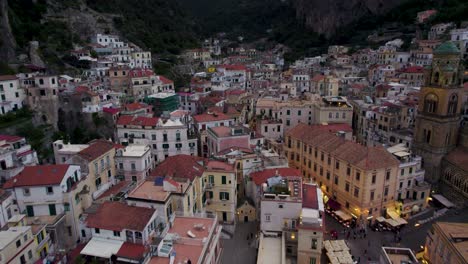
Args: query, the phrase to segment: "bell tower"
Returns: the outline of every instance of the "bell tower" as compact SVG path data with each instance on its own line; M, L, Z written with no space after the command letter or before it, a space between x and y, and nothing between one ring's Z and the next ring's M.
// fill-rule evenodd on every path
M463 66L460 60L460 52L453 42L445 42L437 47L433 52L433 58L432 65L425 68L425 85L421 88L418 109L418 113L416 118L413 149L416 154L422 156L424 168L426 171L425 179L432 183L436 183L439 181L440 169L440 164L443 157L456 146L461 121L462 89Z

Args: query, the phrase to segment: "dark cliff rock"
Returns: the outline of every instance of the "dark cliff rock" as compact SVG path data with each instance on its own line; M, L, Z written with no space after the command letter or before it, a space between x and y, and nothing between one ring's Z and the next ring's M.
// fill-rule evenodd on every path
M315 32L329 36L333 35L339 27L345 26L366 15L379 15L384 13L402 3L404 0L293 0L293 4L296 10L296 15L304 24Z
M8 11L8 0L0 0L0 61L5 62L9 62L15 60L15 54L16 44L14 36L13 36L9 22Z

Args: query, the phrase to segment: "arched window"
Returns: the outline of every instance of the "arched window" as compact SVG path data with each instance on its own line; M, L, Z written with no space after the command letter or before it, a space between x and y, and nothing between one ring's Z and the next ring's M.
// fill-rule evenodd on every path
M446 112L450 115L451 114L456 114L457 108L458 98L457 94L452 94L450 97L448 105L448 112Z
M434 113L437 111L438 97L434 94L431 93L431 94L426 95L424 103L424 111L428 113Z
M439 72L436 72L434 75L433 83L434 82L436 84L440 83L439 82L439 74L440 76Z
M431 130L428 130L424 129L423 132L424 140L426 143L430 143L431 139Z

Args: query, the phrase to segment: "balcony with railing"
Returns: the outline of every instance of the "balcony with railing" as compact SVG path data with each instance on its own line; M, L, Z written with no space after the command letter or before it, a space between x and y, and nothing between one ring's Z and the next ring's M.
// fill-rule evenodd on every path
M36 247L36 250L41 250L45 244L49 242L50 240L50 235L47 233L46 235Z

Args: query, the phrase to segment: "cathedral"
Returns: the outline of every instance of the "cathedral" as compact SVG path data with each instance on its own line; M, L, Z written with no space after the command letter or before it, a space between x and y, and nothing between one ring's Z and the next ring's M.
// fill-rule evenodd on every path
M467 96L463 86L463 80L464 66L460 56L460 52L454 43L446 42L434 49L432 65L425 68L425 84L421 89L413 144L414 152L423 158L423 165L426 172L425 179L431 183L435 188L454 201L467 201L468 195L468 125L462 122L463 99Z

